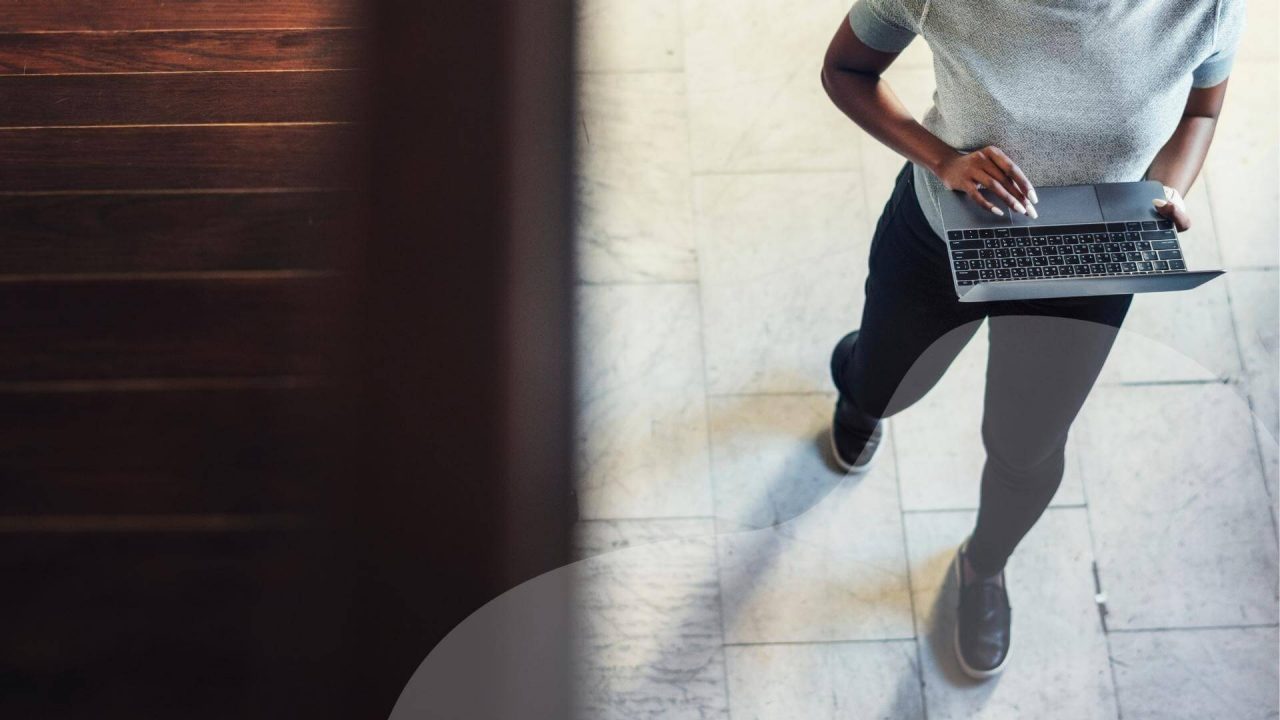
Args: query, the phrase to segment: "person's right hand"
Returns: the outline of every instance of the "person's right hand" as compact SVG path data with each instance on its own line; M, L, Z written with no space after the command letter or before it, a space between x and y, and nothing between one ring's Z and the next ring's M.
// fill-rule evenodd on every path
M994 146L988 146L969 153L956 155L944 161L939 168L938 177L947 189L963 191L976 203L994 214L1004 216L1003 211L990 202L979 192L979 188L987 188L1003 200L1009 207L1034 219L1039 217L1032 203L1038 202L1033 186L1021 170L1002 150Z

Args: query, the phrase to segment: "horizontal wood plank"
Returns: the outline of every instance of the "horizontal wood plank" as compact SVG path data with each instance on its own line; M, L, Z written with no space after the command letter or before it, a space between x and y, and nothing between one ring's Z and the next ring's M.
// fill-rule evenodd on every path
M0 390L0 507L6 515L241 513L294 512L320 504L322 487L317 479L323 458L328 389L308 383L246 384L240 386L137 390L133 389L80 391Z
M359 132L346 125L237 125L0 129L0 191L96 190L329 187L347 181L346 165Z
M0 713L6 717L168 717L199 718L260 717L263 702L284 701L274 694L283 688L309 716L314 696L328 699L320 688L277 687L304 678L298 660L316 656L333 638L315 632L337 621L313 565L325 550L306 534L278 531L229 533L77 533L4 535L0 547L0 568L7 592L0 593L0 611L6 619L5 643L0 643Z
M0 74L29 75L83 73L202 71L259 71L345 69L359 67L358 50L361 34L355 29L322 29L318 30L241 30L122 32L101 33L89 32L0 34Z
M0 228L4 228L3 274L20 274L333 269L337 250L352 233L354 197L345 193L287 191L283 192L0 195Z
M8 3L0 17L0 32L91 30L129 30L255 28L306 28L348 26L359 22L358 3L352 0L169 0L42 0L38 2Z
M289 71L281 72L176 73L143 74L28 76L0 76L0 127L172 124L356 121L364 103L359 99L359 83L354 71Z
M241 279L103 279L0 282L0 381L159 377L243 377L324 374L331 335L329 302L336 288L332 278L310 277L287 279L252 277Z

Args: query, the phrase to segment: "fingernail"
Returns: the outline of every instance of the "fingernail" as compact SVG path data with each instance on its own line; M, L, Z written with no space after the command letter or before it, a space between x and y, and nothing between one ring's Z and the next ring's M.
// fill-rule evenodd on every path
M1168 201L1163 199L1153 199L1153 205L1158 208L1161 208L1168 204Z
M1004 215L1003 211L996 207L992 207L991 210L994 214L998 216L1002 216Z
M1034 188L1029 188L1029 198L1032 203L1038 203L1038 198Z
M1022 204L1014 202L1013 208L1018 212L1023 214L1027 214L1027 210Z
M1033 219L1038 219L1038 214L1034 207L1035 206L1031 206L1027 214Z

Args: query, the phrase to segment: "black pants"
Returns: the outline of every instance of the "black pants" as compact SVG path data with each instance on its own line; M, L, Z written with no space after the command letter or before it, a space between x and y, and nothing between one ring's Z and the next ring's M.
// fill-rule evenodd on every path
M975 571L986 576L1003 568L1010 554L1044 511L1061 483L1068 431L1096 379L1131 303L1132 295L977 303L959 303L952 285L945 241L932 231L916 199L911 166L908 162L897 177L895 188L882 213L871 244L865 304L858 338L850 354L833 362L834 381L843 396L872 418L886 418L917 402L936 382L986 318L990 320L990 341L982 429L987 456L981 478L980 507L968 550ZM954 422L967 422L969 415L960 415Z

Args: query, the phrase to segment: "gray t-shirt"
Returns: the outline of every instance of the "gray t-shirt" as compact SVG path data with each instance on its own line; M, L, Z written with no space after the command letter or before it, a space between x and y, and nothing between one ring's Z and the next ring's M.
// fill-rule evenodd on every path
M900 52L919 34L932 50L936 86L932 105L921 124L950 146L967 152L992 144L1004 150L1036 186L1140 180L1180 120L1191 87L1213 87L1228 77L1244 22L1244 0L1090 0L1086 1L968 0L857 0L847 15L853 32L868 46L886 52ZM936 234L945 237L931 194L948 192L933 173L916 164L914 171L919 202Z

